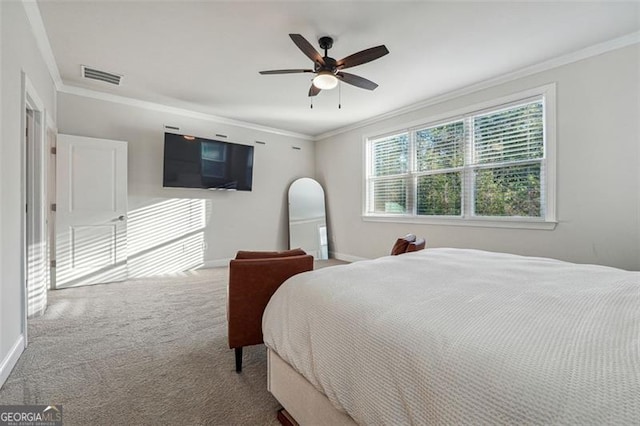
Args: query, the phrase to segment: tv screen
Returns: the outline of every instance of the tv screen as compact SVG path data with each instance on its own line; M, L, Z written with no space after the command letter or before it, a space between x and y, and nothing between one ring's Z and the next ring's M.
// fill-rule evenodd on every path
M163 186L168 187L220 189L251 191L252 187L253 153L255 147L251 146L170 133L165 133L164 148L164 163Z

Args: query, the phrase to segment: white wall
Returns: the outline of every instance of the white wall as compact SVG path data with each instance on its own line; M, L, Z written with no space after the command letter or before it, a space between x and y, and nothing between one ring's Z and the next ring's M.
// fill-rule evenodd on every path
M410 232L425 236L429 247L473 248L555 258L582 263L595 263L630 269L640 269L640 113L640 44L631 46L479 91L316 142L316 174L326 191L329 227L331 233L332 251L346 258L351 256L369 258L387 255L396 237ZM557 82L557 215L559 222L555 230L523 230L369 222L362 221L363 184L363 135L400 127L404 124L546 84Z
M21 265L21 217L23 213L21 198L21 179L22 173L21 154L23 131L21 120L22 112L22 70L28 76L44 106L55 122L55 92L53 83L38 48L21 2L2 2L0 3L1 83L1 95L0 99L2 123L1 129L0 188L1 199L0 210L0 356L0 384L4 381L21 352L22 326L24 307L22 300Z
M70 94L60 93L58 97L59 133L128 141L129 211L129 270L132 277L146 276L183 270L203 264L207 266L222 265L240 249L283 249L288 248L287 189L296 178L314 175L314 147L312 141L182 116ZM227 135L225 141L254 145L254 163L253 190L249 192L214 191L190 189L162 189L164 124L180 127L180 133L215 139L217 134ZM256 140L267 143L255 144Z

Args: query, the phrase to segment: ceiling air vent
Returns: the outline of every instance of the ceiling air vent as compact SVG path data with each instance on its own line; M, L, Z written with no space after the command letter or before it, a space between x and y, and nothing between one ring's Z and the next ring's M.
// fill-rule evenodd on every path
M89 67L82 65L82 77L89 79L96 80L120 86L123 76L99 70L94 68Z

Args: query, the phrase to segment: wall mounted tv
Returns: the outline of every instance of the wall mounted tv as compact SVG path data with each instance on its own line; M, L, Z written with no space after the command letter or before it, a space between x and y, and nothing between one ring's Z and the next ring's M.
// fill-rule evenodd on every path
M164 144L164 162L163 187L219 189L246 191L251 191L252 187L253 159L254 146L251 146L170 133L165 133Z

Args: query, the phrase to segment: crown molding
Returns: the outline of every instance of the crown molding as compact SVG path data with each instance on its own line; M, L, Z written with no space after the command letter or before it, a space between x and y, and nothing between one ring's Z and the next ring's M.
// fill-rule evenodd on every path
M640 31L633 33L601 43L524 68L451 91L407 106L360 121L356 123L323 133L314 137L315 141L326 139L337 135L373 124L443 102L465 95L535 74L602 54L635 44L640 43Z
M195 111L191 110L133 98L121 96L70 85L62 84L58 91L62 93L95 99L150 110L168 113L206 121L235 126L247 129L306 140L315 140L312 136L304 134L256 124Z
M380 121L403 115L423 108L501 84L585 59L638 43L640 43L640 31L604 42L524 68L470 85L419 102L314 136L227 118L195 111L122 96L109 94L93 90L65 84L62 81L36 0L21 0L37 43L55 86L59 92L81 96L148 109L176 114L193 118L255 130L280 135L315 141L321 140L376 123Z
M21 0L38 47L57 91L61 93L71 94L116 103L157 111L170 113L187 117L245 128L273 134L307 140L313 140L312 136L304 134L223 117L156 103L102 92L70 85L63 83L46 31L39 8L36 0Z
M46 65L50 75L57 90L59 90L62 85L62 80L57 65L46 31L39 8L36 0L22 0L22 4L29 22L38 47L41 53L42 58Z

